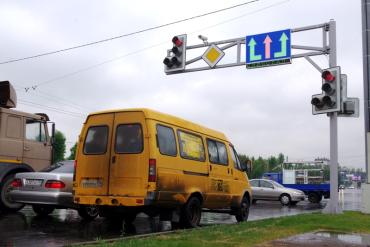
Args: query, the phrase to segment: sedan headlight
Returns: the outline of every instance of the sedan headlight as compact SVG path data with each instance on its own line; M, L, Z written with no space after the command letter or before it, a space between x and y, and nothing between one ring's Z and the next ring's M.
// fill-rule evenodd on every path
M299 196L299 195L303 195L303 192L293 192L293 194Z

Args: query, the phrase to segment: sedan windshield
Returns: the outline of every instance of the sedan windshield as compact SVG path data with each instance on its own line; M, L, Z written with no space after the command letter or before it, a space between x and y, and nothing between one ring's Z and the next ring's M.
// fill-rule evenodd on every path
M275 187L282 188L286 188L284 186L274 181L271 181Z

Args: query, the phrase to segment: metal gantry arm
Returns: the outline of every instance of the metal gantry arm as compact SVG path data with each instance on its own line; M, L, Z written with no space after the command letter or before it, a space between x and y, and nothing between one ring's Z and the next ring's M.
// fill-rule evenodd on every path
M246 44L246 37L240 37L238 38L230 39L212 42L208 42L200 44L188 46L186 47L186 51L192 50L196 49L207 48L213 45L219 46L220 50L225 51L228 49L236 46L236 60L235 62L219 64L211 68L210 66L205 66L190 68L185 68L184 70L172 72L168 74L191 72L201 71L205 70L225 68L237 66L245 66L246 62L241 60L242 54L241 55L242 50L241 47ZM302 58L306 58L317 70L319 67L313 60L308 58L313 56L326 55L330 55L330 44L327 43L328 39L327 37L330 30L330 22L326 23L298 28L291 29L291 33L296 33L318 29L322 29L322 47L309 46L301 45L291 45L291 48L297 50L303 50L308 52L292 54L291 59ZM186 61L186 66L190 65L203 59L201 55ZM168 50L167 55L169 56L172 50Z

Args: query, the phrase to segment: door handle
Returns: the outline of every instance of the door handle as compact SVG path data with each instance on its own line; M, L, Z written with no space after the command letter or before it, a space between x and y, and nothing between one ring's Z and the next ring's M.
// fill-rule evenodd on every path
M28 147L24 147L24 151L30 151L30 148Z
M115 163L116 161L116 156L112 156L112 163Z

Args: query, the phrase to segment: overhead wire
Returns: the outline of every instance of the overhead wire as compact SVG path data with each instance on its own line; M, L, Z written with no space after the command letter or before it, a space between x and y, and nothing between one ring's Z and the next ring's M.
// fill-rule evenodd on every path
M104 39L83 44L74 46L53 51L43 53L31 56L21 58L13 59L8 60L0 62L0 65L12 63L37 58L50 55L64 52L85 47L119 39L154 30L169 26L176 24L203 17L221 12L247 5L260 1L261 0L253 0L245 2L239 4L216 10L190 17L163 24L148 28L112 37Z
M96 68L102 66L106 64L111 63L142 52L151 49L168 43L168 41L164 41L159 43L139 49L135 51L113 58L103 61L99 63L88 66L75 71L58 76L33 85L25 88L27 91L31 91L30 89L36 90L39 86L44 85L60 80L79 74ZM229 23L247 16L258 13L271 8L276 7L285 3L289 2L291 0L284 0L264 7L256 10L248 12L245 14L226 20L189 33L192 34L209 29L228 23Z
M38 88L41 85L47 84L55 81L70 77L75 75L101 66L124 58L159 46L168 43L168 40L160 43L153 45L125 54L121 56L110 59L78 70L53 78L30 87L21 88L27 92L31 92L29 91L35 92L35 90L29 90L30 88L37 89L38 93L44 94L44 98L46 97L51 98L56 102L55 98L59 98L64 104L66 103L73 106L75 109L79 110L78 108L85 110L88 108L80 106L74 103L71 103L62 98L58 96L52 96L48 93L40 91ZM256 13L264 11L264 10L272 8L290 1L291 0L283 0L285 1L278 2L264 7L233 18L223 21L201 29L189 33L192 34L222 25L239 19ZM36 105L37 103L32 102L28 103L23 101L23 104L31 104ZM61 109L53 108L59 111L65 111ZM37 104L41 107L48 107L43 105ZM52 110L49 106L47 110ZM63 114L71 114L63 112ZM75 112L71 113L74 114Z

